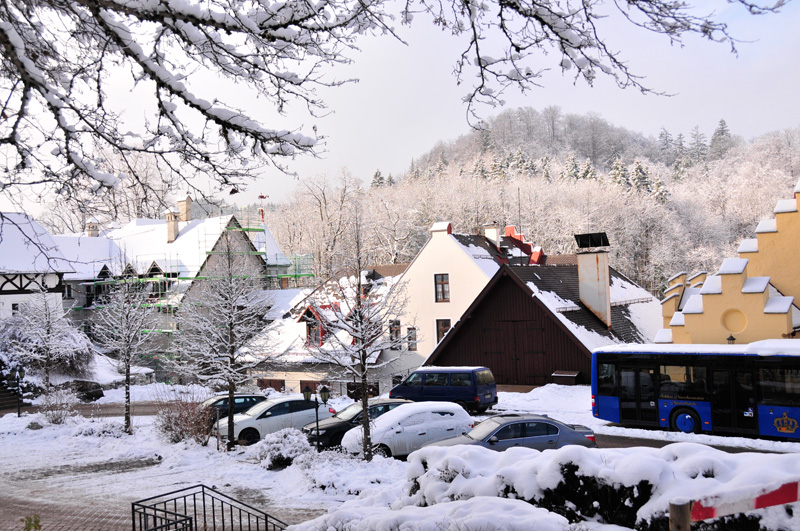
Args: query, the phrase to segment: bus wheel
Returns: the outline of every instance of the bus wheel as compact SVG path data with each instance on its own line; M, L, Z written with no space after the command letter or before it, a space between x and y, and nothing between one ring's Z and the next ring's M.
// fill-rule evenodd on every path
M680 408L674 412L671 418L671 429L674 431L679 431L685 433L700 433L701 424L700 419L696 412L694 410L686 408Z

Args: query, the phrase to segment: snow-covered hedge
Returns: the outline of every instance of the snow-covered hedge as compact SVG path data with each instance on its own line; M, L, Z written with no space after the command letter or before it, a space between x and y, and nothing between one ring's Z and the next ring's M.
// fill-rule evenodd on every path
M380 528L390 522L416 521L427 513L427 523L445 523L456 514L464 513L462 507L487 507L496 502L521 518L508 527L498 526L498 510L483 511L483 520L474 522L479 529L571 529L570 524L593 522L651 531L668 530L668 503L675 498L694 499L717 496L720 503L756 496L764 489L800 479L800 461L795 454L730 454L694 443L677 443L662 448L592 449L575 446L543 452L520 448L497 452L480 447L428 447L411 454L408 461L407 483L403 489L394 489L395 498L387 500L387 493L376 490L343 505L340 509L298 528L303 529L359 529ZM704 523L694 528L708 530L800 529L800 514L793 516L800 506L793 504ZM531 527L517 523L534 518L543 509L561 516L561 520L549 519ZM451 529L446 524L436 529Z

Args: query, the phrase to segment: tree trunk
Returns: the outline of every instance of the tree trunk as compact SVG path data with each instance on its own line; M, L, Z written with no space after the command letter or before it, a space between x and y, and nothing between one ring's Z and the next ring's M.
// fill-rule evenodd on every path
M365 353L362 350L361 355L362 359L361 372L360 391L361 395L362 415L362 422L363 436L362 447L364 458L368 462L372 460L373 452L370 428L369 406L368 399L368 377L366 367Z
M131 417L131 399L130 395L131 375L131 364L129 360L125 365L125 399L124 422L124 431L129 434L132 434Z

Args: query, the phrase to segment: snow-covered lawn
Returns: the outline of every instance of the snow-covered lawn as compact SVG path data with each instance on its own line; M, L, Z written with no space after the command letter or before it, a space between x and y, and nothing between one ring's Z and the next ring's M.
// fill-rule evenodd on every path
M102 489L106 503L124 505L136 500L200 483L240 497L280 518L296 522L330 511L319 519L300 524L297 529L345 528L350 529L444 529L627 529L597 523L601 517L587 515L587 509L577 506L574 510L593 521L570 525L566 518L522 501L540 498L545 489L555 487L563 478L563 464L574 463L577 477L594 477L618 488L636 488L640 480L649 480L655 491L638 510L638 519L660 515L674 496L720 495L724 498L753 495L760 489L800 478L800 443L762 441L740 438L684 435L650 430L629 430L609 426L589 414L589 388L551 385L526 393L499 393L499 411L543 412L563 421L588 425L598 433L691 442L662 448L598 449L569 448L541 453L524 449L499 453L479 448L429 448L413 454L407 463L379 457L367 464L340 454L307 452L285 470L267 470L262 444L228 453L217 451L213 441L206 447L193 443L168 444L151 428L152 417L134 417L134 436L122 435L120 419L88 419L77 417L60 426L48 425L41 415L6 415L0 419L0 455L4 474L21 478L33 470L60 469L49 481L56 488L68 477L72 496L89 495ZM114 474L106 483L98 485L97 477L70 473L111 462L143 464ZM769 512L770 529L798 529L800 520L790 518L782 507ZM149 401L165 392L161 385L133 386L134 401ZM744 453L730 454L706 447L710 444L786 452L781 455ZM122 402L122 390L110 390L102 400L106 403ZM353 401L336 397L331 404L339 410ZM44 428L30 429L33 422Z

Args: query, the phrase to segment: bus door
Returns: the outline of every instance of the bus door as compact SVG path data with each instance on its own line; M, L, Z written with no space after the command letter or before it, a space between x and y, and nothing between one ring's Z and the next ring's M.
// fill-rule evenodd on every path
M757 433L757 411L753 375L751 371L741 370L718 370L714 369L711 376L712 388L712 398L711 402L712 414L712 430L745 433Z
M619 392L620 410L620 420L623 424L627 422L646 425L658 425L657 393L656 384L657 372L655 368L646 368L642 367L632 368L621 367L620 372L620 388Z

